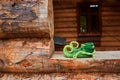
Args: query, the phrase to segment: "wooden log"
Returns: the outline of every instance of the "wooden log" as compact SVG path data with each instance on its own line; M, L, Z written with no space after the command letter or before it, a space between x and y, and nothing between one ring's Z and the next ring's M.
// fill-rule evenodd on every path
M62 52L58 52L54 53L54 54L51 59L50 59L46 57L42 57L34 53L32 54L30 54L24 58L24 60L18 62L13 64L8 64L7 61L8 60L0 61L4 64L0 66L0 71L7 72L47 72L45 73L50 72L55 72L53 73L58 72L104 72L102 73L108 72L106 73L112 72L116 72L114 73L120 72L120 54L119 56L120 51L104 51L102 52L98 51L95 55L96 59L95 60L91 58L87 58L74 60L75 59L66 58L64 57ZM17 59L17 57L19 58L21 57L8 55L12 58ZM21 54L19 54L19 56L24 56ZM5 58L8 59L9 57ZM6 65L5 63L6 61Z
M115 16L113 15L117 16L120 16L120 12L118 11L119 12L115 11L111 10L112 11L102 12L102 15L107 16Z
M101 18L103 19L112 20L113 19L117 19L115 20L120 19L120 16L116 15L118 16L105 16Z
M101 41L106 42L104 41L109 42L113 42L120 41L120 37L116 36L112 37L111 36L107 36L105 37L101 37Z
M120 73L48 73L50 74L46 73L0 73L0 79L3 80L17 80L15 79L22 80L94 80L98 79L99 80L99 79L104 80L119 80L120 78Z
M58 32L60 33L56 33L55 36L66 37L64 38L71 37L77 37L77 35L78 37L77 32Z
M119 27L120 25L119 21L120 23L120 19L113 19L109 20L107 19L102 21L104 23L102 24L107 26L108 28L108 26L111 27L109 26L113 27L113 24L115 28ZM109 23L109 24L108 25L108 23ZM111 24L110 25L110 23L111 23ZM104 26L103 26L103 27L104 27Z
M72 12L76 13L78 11L74 8L75 9L71 8L68 8L64 9L57 9L53 12L58 13L64 13L62 12L67 13L74 13ZM60 5L60 7L61 7L61 6Z
M75 21L73 22L65 22L64 24L62 23L55 23L55 28L62 27L62 28L65 27L69 28L70 27L77 27L77 23Z
M72 38L68 38L67 37L66 42L77 41L77 38L75 37L70 37Z
M110 7L108 6L115 7L119 7L120 5L120 1L114 0L107 0L107 1L102 3L102 6L105 7Z
M116 38L120 36L120 31L118 30L114 31L116 30L112 31L105 30L107 31L105 31L103 30L102 36L109 37L111 37Z
M78 20L74 17L63 18L59 17L61 18L55 18L55 22L73 22Z
M5 65L17 64L21 62L21 61L25 61L27 57L29 57L30 55L37 56L35 57L40 56L42 57L43 56L49 57L47 58L51 57L52 54L54 50L54 47L53 40L52 40L49 38L44 38L40 39L34 38L30 39L26 39L22 38L24 39L16 39L4 40L0 40L0 62L1 60L0 64Z
M109 46L114 47L120 47L120 40L116 40L118 41L105 42L101 42L100 45L102 46L111 47Z
M63 18L68 17L77 17L76 13L63 13L65 12L59 14L55 14L55 18L63 17L61 18L65 17Z
M106 47L96 47L96 50L101 51L115 51L120 50L120 47L116 47L115 45L115 47L107 46L108 47L104 46Z
M113 10L114 11L120 11L120 8L118 7L113 7L107 6L109 7L102 7L102 11L106 11L105 12Z
M55 10L62 9L71 9L76 8L76 3L71 3L73 2L68 3L67 1L67 3L61 2L56 3L58 2L54 2L54 8Z
M54 25L53 21L54 23L53 16L53 9L52 0L29 0L31 1L25 0L16 0L18 1L14 0L12 1L6 0L1 0L0 5L0 38L11 38L11 37L7 35L6 37L6 34L9 34L13 36L12 39L13 37L23 37L21 36L25 37L25 36L21 35L20 36L21 33L26 35L26 36L27 37L31 37L33 33L34 36L33 37L53 37L54 33L54 26L52 25ZM18 34L20 35L19 36L18 35L16 36L16 34ZM36 33L36 36L35 35Z
M77 28L56 28L55 30L56 34L58 32L62 32L60 33L65 32L69 32L67 31L72 32L77 32Z

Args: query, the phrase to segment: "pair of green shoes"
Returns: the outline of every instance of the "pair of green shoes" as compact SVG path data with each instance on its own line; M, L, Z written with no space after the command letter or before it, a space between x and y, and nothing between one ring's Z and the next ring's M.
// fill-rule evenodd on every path
M75 41L71 41L73 42L70 42L70 44L65 46L63 50L64 56L68 58L75 58L73 59L80 58L87 58L94 57L94 55L96 51L95 52L95 47L93 42L90 42L82 44L81 45L79 48L79 43Z

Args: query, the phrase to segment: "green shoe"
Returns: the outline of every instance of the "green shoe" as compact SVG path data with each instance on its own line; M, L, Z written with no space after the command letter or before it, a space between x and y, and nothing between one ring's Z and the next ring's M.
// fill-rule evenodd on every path
M95 53L95 47L93 42L90 42L82 44L81 45L80 49L79 47L79 43L75 41L74 41L70 42L70 44L65 46L64 47L63 52L65 57L70 58L75 58L73 59L80 58L88 58L93 57L93 56Z

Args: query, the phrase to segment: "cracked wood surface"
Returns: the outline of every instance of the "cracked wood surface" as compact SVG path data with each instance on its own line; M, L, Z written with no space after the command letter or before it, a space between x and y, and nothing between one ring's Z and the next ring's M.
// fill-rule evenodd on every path
M53 23L54 25L53 20L53 9L52 0L21 0L23 1L19 0L11 0L13 1L5 0L1 0L0 3L0 38L8 38L25 37L53 37L54 32L53 27L54 29Z
M74 60L69 58L65 58L62 53L63 52L55 52L53 56L51 57L53 58L49 58L45 56L41 56L41 55L35 53L31 55L22 56L26 59L22 60L24 59L22 59L16 63L10 64L9 63L5 64L3 63L8 61L6 60L9 59L9 56L8 58L7 57L5 61L1 61L0 64L0 71L5 72L39 72L43 73L43 72L47 73L52 72L97 72L110 73L108 72L113 73L119 73L120 71L120 57L119 55L120 51L114 52L115 51L111 52L111 53L106 51L107 52L103 52L99 53L101 52L96 53L96 59L94 60L91 58L87 58ZM116 58L114 57L110 59L109 57L112 57L113 55L117 56ZM19 56L18 55L17 57L21 56L23 55L19 53ZM16 56L10 56L13 58L17 58L16 57ZM104 55L104 57L102 58L103 57L99 55ZM14 59L13 61L13 62L17 60ZM108 54L108 56L103 54ZM109 53L111 54L109 55ZM10 59L11 61L11 58Z

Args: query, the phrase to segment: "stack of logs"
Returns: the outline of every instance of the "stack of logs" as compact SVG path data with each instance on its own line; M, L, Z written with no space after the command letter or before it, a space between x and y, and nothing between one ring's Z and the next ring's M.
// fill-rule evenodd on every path
M1 0L0 3L0 44L0 71L13 71L17 72L17 69L15 68L21 69L19 68L23 67L26 69L25 67L32 66L32 69L41 67L42 66L40 60L41 62L43 58L49 58L52 54L54 50L54 44L53 40L54 32L53 13L53 9L52 0ZM40 64L37 64L38 63Z

